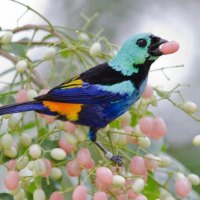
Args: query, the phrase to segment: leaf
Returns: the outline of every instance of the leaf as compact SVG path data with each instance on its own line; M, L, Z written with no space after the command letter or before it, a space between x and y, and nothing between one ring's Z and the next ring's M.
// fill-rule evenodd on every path
M55 36L51 34L48 34L44 37L43 37L42 41L45 41L51 38L54 38Z
M65 58L70 56L71 52L70 50L64 50L66 51L62 51L60 54L61 56Z
M26 124L23 126L23 128L24 130L31 129L35 127L36 126L36 122L30 122Z
M55 183L57 182L52 179L50 179L42 178L42 183L41 183L43 191L44 189L45 194L47 197L48 199L50 197L51 193L52 193L57 189L56 186L57 184Z
M52 141L48 140L44 140L44 142L40 145L46 150L52 150L52 149L57 147L58 145L58 141L56 140Z
M159 187L159 186L155 180L149 176L145 187L143 192L145 196L146 196L148 200L152 200L159 199L160 194Z
M1 47L2 49L11 53L15 53L14 54L19 56L21 57L25 57L26 55L26 50L27 50L25 46L20 44L14 43L9 43L11 44L3 45Z
M0 196L0 200L13 200L13 197L9 194L5 193L1 193Z

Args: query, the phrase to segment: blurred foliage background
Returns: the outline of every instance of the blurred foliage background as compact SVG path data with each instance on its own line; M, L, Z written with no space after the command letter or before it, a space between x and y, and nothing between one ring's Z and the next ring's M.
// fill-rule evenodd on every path
M102 30L105 36L112 42L120 45L128 36L141 32L152 32L166 39L179 41L181 46L179 53L169 56L154 64L154 69L179 64L184 64L184 68L174 69L166 72L171 80L169 81L159 72L151 73L149 79L150 84L155 85L163 85L170 88L178 83L183 84L190 84L190 86L182 88L183 94L186 100L192 100L200 107L199 83L200 67L198 66L200 60L198 47L200 31L200 24L198 21L200 14L199 10L200 4L199 0L184 1L180 0L170 0L166 1L158 0L126 0L122 1L118 0L61 0L57 1L51 0L38 0L32 1L20 0L29 5L40 12L52 22L52 24L70 27L75 29L80 27L84 22L84 16L94 16L96 19L89 28L91 31ZM158 110L156 107L156 113L161 116L166 120L168 127L168 133L165 140L168 142L167 151L184 164L195 173L199 174L200 160L199 161L200 150L196 147L192 146L192 138L200 132L199 124L183 113L172 106L168 103L162 102ZM0 26L16 26L16 19L23 14L24 10L18 10L17 4L13 8L8 0L0 1ZM19 21L20 26L26 23L42 23L34 16L27 14L28 16ZM12 15L17 15L14 20ZM5 18L8 18L8 24Z

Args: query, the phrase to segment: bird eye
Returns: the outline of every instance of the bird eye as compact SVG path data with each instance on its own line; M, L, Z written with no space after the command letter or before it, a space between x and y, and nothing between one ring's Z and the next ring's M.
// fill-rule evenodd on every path
M147 41L144 39L138 39L136 43L139 47L145 47L147 45Z

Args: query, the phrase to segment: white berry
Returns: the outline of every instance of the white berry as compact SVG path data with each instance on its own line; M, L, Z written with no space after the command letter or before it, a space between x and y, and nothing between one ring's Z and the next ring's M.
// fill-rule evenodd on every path
M193 185L199 185L200 183L200 177L198 175L194 174L190 174L188 175L188 179L192 184Z
M4 155L5 155L10 158L15 158L17 155L17 151L15 147L11 146L9 149L5 149L4 151Z
M123 187L124 186L126 181L125 182L125 178L119 175L114 175L113 177L113 181L112 182L113 186L118 187Z
M25 60L21 60L16 63L16 68L17 72L22 73L24 73L26 71L27 67L27 62Z
M29 91L28 89L27 96L28 100L31 101L36 97L38 96L37 92L35 90L31 89Z
M34 144L30 146L29 149L29 153L32 158L39 158L41 156L42 152L41 148L38 144Z
M56 160L62 160L66 158L66 153L63 149L59 148L55 148L53 149L52 149L50 153L51 157L55 159Z
M36 189L33 194L33 200L45 200L45 194L43 190L41 189Z
M143 148L147 148L150 147L151 143L151 140L147 137L140 137L138 141L138 145Z
M184 111L190 114L192 114L196 112L198 108L196 104L194 102L188 101L186 102L182 105Z
M200 135L196 135L193 139L193 145L198 146L200 146Z
M50 60L55 58L56 53L56 49L53 47L49 47L45 52L43 58L46 60Z
M82 41L89 41L89 37L86 33L82 32L76 31L77 34L79 39Z
M4 134L1 139L1 145L4 149L8 149L12 146L13 142L13 139L11 135L9 134Z
M35 173L37 176L41 176L44 175L45 171L46 171L46 167L44 162L43 159L38 159L34 161L34 167Z
M62 171L58 168L57 167L53 167L51 171L51 177L56 180L59 180L62 176Z
M142 178L139 178L135 179L135 180L131 187L132 188L134 192L140 193L144 188L145 184L145 182Z
M20 136L20 142L23 146L27 147L31 145L32 141L32 139L28 134L24 133Z
M13 33L11 31L7 31L2 37L1 39L3 44L7 44L11 42L12 41Z
M95 42L95 44L94 42L90 48L89 52L91 56L96 57L101 51L101 44L99 42Z
M171 158L170 157L165 155L160 155L162 156L159 156L161 160L160 165L160 167L165 167L169 166L172 162Z

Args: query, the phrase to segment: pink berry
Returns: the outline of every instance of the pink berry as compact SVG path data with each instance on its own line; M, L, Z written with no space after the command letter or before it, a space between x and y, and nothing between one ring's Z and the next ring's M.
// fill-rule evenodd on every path
M51 174L52 167L51 163L48 159L44 159L44 161L46 168L44 175L44 177L49 177Z
M136 175L143 175L146 171L145 163L144 159L140 156L134 156L131 161L131 172Z
M50 196L49 200L64 200L64 198L62 194L63 193L61 193L57 191L53 192Z
M71 144L70 144L63 138L62 137L59 141L59 147L63 149L67 154L70 154L75 148L75 146Z
M15 102L18 103L20 103L28 101L27 92L27 90L23 89L22 89L16 94L15 98Z
M68 121L66 122L65 123L65 127L66 131L71 132L69 133L74 133L77 128L77 126L73 123Z
M4 181L5 185L8 190L14 190L18 188L19 187L19 183L20 179L19 176L19 172L15 171L11 171L7 172L7 173L4 179Z
M85 168L89 167L87 166L90 165L91 161L91 156L90 151L86 148L80 148L77 154L77 157L79 164Z
M175 41L170 41L168 42L167 42L163 44L159 47L160 51L165 55L167 54L171 54L177 51L178 51L179 47L179 44Z
M14 170L16 166L16 160L12 159L8 161L7 164L7 169L10 170Z
M121 194L117 195L117 200L126 200L127 199L126 194Z
M107 194L104 192L96 192L94 195L94 196L93 200L108 200Z
M100 182L104 184L105 187L107 187L111 185L112 184L113 176L113 175L110 169L106 167L99 167L98 169L97 167L96 174L97 180L98 178Z
M76 187L73 192L72 196L72 200L86 200L87 196L87 188L84 186L83 186L80 185Z
M139 124L141 130L143 134L144 134L150 137L152 132L153 124L153 118L149 117L144 117L140 119Z
M95 181L95 185L98 190L103 191L107 191L107 190L110 186L109 184L108 186L104 184L96 177Z
M190 193L192 188L191 184L188 179L184 178L179 178L181 179L177 179L175 183L175 190L177 194L181 197L185 197Z
M121 121L121 126L122 128L126 126L130 126L131 120L131 114L128 112L125 113L120 117Z
M123 129L127 134L131 134L133 132L133 128L130 126L127 126L123 127Z
M93 169L95 167L95 163L93 159L91 159L89 163L87 163L87 165L83 166L87 169Z
M45 115L44 118L48 124L49 124L54 122L56 118L53 116Z
M127 192L129 200L130 199L135 199L136 196L137 198L137 194L135 192L134 193L132 189L129 189Z
M161 138L165 135L167 131L167 127L164 120L160 117L155 117L157 118L153 119L153 127L152 129L151 138L155 139L159 139Z
M147 198L143 195L139 195L133 200L147 200Z
M67 169L66 167L67 171L68 175L69 173L69 176L79 176L81 174L82 170L80 166L79 167L79 163L77 159L75 159L67 163Z
M151 171L155 171L156 170L158 166L158 162L154 159L148 158L143 159L145 160L145 165L147 169L147 170Z
M153 95L153 91L152 87L148 84L146 87L142 96L144 98L151 98Z

